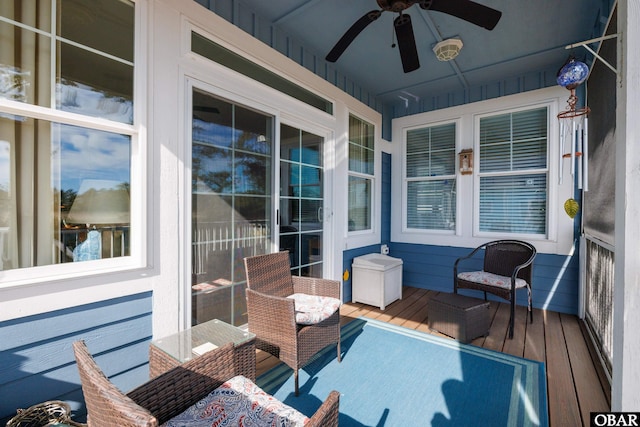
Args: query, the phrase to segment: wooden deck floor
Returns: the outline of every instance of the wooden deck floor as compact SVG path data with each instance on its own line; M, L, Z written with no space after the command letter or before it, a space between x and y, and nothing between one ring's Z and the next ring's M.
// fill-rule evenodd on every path
M609 410L610 392L605 389L598 365L594 361L589 343L580 320L575 316L548 311L534 310L533 324L527 321L527 311L525 307L517 307L514 336L513 340L506 339L509 317L509 304L491 302L490 307L492 322L489 336L475 339L471 344L513 355L539 361L545 362L547 377L549 417L550 427L567 427L590 426L590 412ZM341 306L342 324L362 316L379 320L428 333L434 333L427 327L427 299L438 292L406 287L403 290L403 299L390 304L384 311L372 306L356 303L348 303ZM257 358L257 374L259 375L277 364L278 360L260 351Z

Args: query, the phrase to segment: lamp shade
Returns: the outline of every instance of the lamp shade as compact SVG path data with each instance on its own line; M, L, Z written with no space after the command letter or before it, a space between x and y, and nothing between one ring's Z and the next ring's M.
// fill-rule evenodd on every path
M80 188L67 217L67 222L75 224L90 224L94 225L105 224L128 224L130 221L130 204L129 193L123 184L117 181L105 180L84 180L81 184Z
M586 80L589 73L589 69L587 65L580 61L578 61L574 58L570 58L557 73L557 84L570 90L575 88Z

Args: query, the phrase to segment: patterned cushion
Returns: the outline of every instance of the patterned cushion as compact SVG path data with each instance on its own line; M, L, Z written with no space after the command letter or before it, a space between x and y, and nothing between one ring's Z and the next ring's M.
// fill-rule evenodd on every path
M502 276L482 271L475 271L473 272L463 272L458 274L458 278L467 281L489 285L505 289L511 289L511 277ZM516 278L516 287L517 289L525 287L527 284L525 280L520 278Z
M309 325L316 324L328 318L338 310L341 304L340 300L335 298L329 297L311 295L300 293L296 293L287 297L294 299L295 305L296 323L304 325Z
M240 375L229 380L213 391L205 398L195 404L179 415L166 422L162 427L212 427L217 426L276 427L302 426L310 420L298 411L267 394L250 380Z

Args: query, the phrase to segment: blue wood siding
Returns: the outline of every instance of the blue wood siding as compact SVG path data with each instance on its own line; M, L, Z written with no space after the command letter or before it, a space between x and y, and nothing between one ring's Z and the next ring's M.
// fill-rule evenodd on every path
M444 292L453 292L453 266L456 259L469 253L471 249L467 248L409 244L401 243L392 243L390 247L392 256L403 259L403 285L407 286L434 290ZM578 304L578 256L564 256L538 253L534 262L533 277L533 306L563 313L577 314ZM519 292L517 296L517 304L527 306L526 292ZM474 296L483 296L480 292L467 290L460 292ZM482 269L481 258L475 261L474 268ZM498 298L489 297L497 301L505 301Z
M397 243L391 242L389 255L403 260L403 285L413 287L445 292L453 292L453 266L456 259L469 253L473 249L467 248ZM533 294L533 307L571 314L578 314L578 280L579 268L577 255L564 256L538 253L534 263L532 296ZM351 265L355 257L379 251L379 246L375 245L343 252L343 268L351 273L349 279L343 282L343 298L345 302L351 301L352 289ZM516 302L520 305L527 306L527 292L518 292ZM463 294L483 298L482 293L469 290L461 290ZM482 262L480 258L467 265L482 269ZM504 300L488 295L489 300L505 302Z
M83 339L105 373L120 389L127 391L148 380L148 348L152 335L152 302L151 293L144 293L8 321L0 322L0 425L16 414L16 408L24 408L49 400L63 400L68 402L74 411L74 419L83 420L86 413L72 347L74 341Z
M351 301L352 297L352 267L353 259L360 256L372 253L380 253L380 245L372 245L346 251L343 252L343 271L349 271L349 276L347 280L343 280L343 302L347 302Z
M392 179L391 154L382 152L382 168L381 182L382 186L381 203L381 242L385 244L389 244L391 239L391 183Z

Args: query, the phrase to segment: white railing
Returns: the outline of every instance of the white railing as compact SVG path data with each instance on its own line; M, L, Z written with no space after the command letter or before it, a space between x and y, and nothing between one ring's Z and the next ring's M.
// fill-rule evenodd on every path
M244 256L255 255L266 252L269 248L270 242L270 227L266 225L258 223L250 223L236 224L235 228L230 227L228 223L221 224L211 223L201 223L194 227L192 235L192 274L203 274L207 272L207 267L209 264L209 257L221 253L219 252L227 253L236 249L250 249L249 252L244 251Z
M586 270L585 281L585 320L594 342L599 352L604 366L608 372L609 378L612 371L613 331L613 301L614 279L614 252L611 246L599 241L585 237L585 266Z
M95 229L101 233L102 245L102 258L110 258L129 255L129 242L130 226L96 226ZM85 228L76 229L71 228L60 230L60 263L73 262L73 250L82 240L89 230Z

